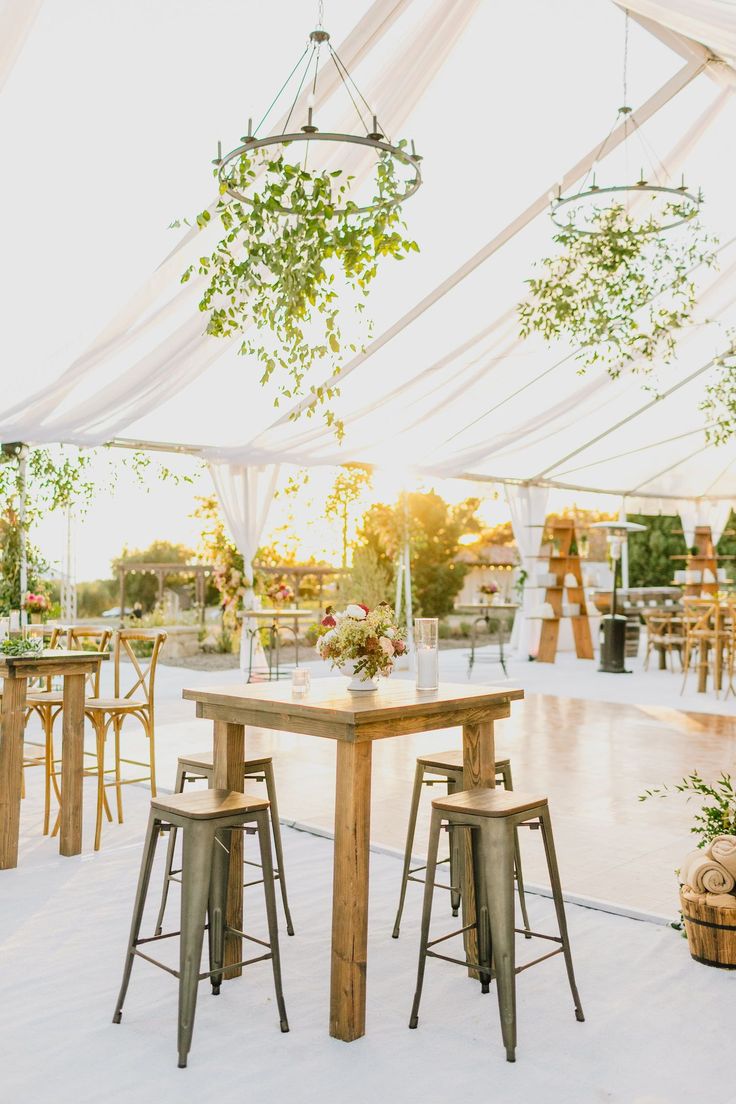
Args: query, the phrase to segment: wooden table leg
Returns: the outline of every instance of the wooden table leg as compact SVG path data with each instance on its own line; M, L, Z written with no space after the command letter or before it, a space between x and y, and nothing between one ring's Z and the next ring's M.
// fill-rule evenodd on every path
M82 848L83 799L84 720L85 674L64 675L63 684L61 800L59 850L62 856L80 855Z
M708 656L709 646L704 639L698 649L698 685L697 689L699 693L705 693L707 689Z
M463 784L465 790L495 787L495 742L493 720L489 720L476 724L463 726ZM460 875L463 927L475 922L476 914L473 874L472 840L470 829L461 829L464 840L463 861L460 865ZM471 930L464 934L465 953L468 959L478 962L477 931ZM477 979L477 971L469 969L469 976Z
M345 1041L352 1041L365 1035L365 1023L368 915L370 808L372 745L370 741L354 743L338 740L337 750L331 970L330 1019L330 1036Z
M244 792L245 729L244 725L214 720L213 751L214 788ZM231 836L231 843L226 914L226 924L239 931L243 931L243 833L235 830ZM241 962L243 957L242 938L228 931L225 938L224 965ZM241 976L243 967L232 967L223 974L225 980Z
M23 763L23 744L25 720L26 678L8 678L3 680L3 691L0 716L0 869L8 869L17 867Z

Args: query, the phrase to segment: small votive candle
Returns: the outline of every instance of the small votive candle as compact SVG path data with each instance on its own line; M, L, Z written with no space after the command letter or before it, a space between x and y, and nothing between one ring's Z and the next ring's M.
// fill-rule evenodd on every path
M311 682L311 674L309 670L305 668L297 668L292 671L292 694L299 696L305 695L309 691Z
M439 683L438 642L438 628L439 622L437 618L414 618L414 638L416 662L416 689L421 690L437 690Z
M20 610L10 610L9 619L9 628L10 632L16 632L20 630L21 626L21 614Z

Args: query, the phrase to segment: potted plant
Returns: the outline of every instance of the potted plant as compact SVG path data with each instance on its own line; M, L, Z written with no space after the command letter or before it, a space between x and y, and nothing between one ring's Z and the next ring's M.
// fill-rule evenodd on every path
M680 907L691 956L698 962L723 969L736 969L736 795L731 776L724 772L710 785L695 770L672 787L664 786L645 791L640 800L665 797L675 793L687 794L687 799L698 797L703 799L701 807L694 817L691 832L698 837L698 848L687 855L678 872L680 883Z
M322 659L327 660L344 675L351 678L348 691L376 691L378 676L388 677L392 672L395 658L406 653L406 647L403 631L398 624L393 609L383 601L372 610L363 603L350 603L343 612L333 612L330 606L320 625L316 649Z

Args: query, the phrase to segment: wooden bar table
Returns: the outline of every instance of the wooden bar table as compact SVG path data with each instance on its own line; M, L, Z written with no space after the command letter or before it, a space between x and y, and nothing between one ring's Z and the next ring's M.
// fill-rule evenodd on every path
M99 652L54 650L20 656L0 656L0 677L3 681L2 702L0 717L0 869L16 868L17 864L22 782L27 683L29 678L63 677L62 765L62 799L59 850L61 855L72 856L80 853L82 845L82 811L85 678L95 671L107 654Z
M213 720L214 786L240 791L244 789L245 725L299 733L336 740L336 780L330 1009L329 1026L331 1036L348 1042L365 1034L371 780L372 745L374 740L452 727L462 727L466 788L495 786L494 720L510 717L511 702L525 696L520 688L441 684L438 691L417 691L413 681L394 679L382 681L377 692L348 692L346 678L316 679L305 696L295 696L290 685L276 683L183 690L183 697L196 702L197 717ZM242 842L236 834L232 841L227 924L242 931ZM466 848L463 876L463 924L474 922L472 894L472 857ZM226 964L242 960L240 937L230 934L226 943ZM465 935L468 954L477 962L474 931Z

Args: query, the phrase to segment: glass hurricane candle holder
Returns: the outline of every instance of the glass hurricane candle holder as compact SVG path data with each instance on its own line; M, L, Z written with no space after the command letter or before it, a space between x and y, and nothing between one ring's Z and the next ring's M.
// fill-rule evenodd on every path
M438 633L439 623L438 618L414 618L414 641L416 661L416 689L421 690L437 690L439 683L438 642L439 637Z
M292 694L299 696L303 696L309 691L311 682L311 672L306 668L300 668L296 667L292 672L291 684L292 688Z

